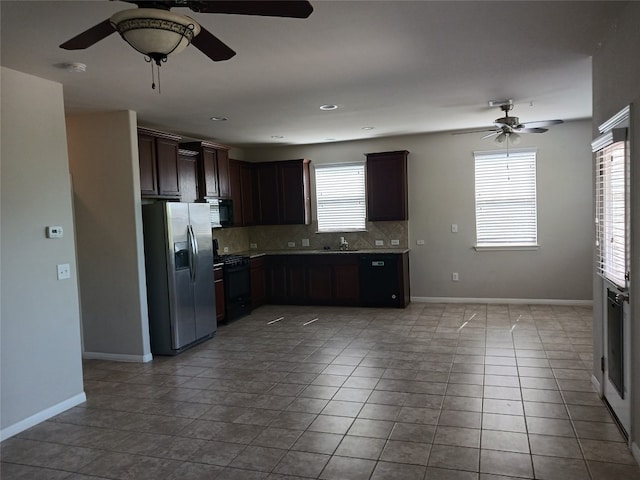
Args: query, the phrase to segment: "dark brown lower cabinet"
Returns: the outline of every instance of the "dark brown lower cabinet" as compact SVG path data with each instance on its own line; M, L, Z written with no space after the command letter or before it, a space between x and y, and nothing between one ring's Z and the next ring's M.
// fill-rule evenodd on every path
M251 289L252 308L256 308L262 305L266 302L266 288L265 265L265 257L256 257L251 259L250 267Z
M328 254L314 255L295 254L266 256L267 266L267 299L270 303L279 304L345 305L357 306L360 302L358 256L349 254Z
M225 320L225 299L224 290L223 271L222 267L215 267L214 270L214 286L215 290L216 310L216 315L217 323L219 324Z

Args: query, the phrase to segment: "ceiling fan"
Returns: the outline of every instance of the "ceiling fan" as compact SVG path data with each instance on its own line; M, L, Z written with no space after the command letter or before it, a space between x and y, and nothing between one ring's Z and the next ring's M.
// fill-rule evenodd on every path
M504 100L490 101L489 106L498 106L505 115L499 118L494 121L494 127L490 129L480 130L465 133L474 133L491 132L481 138L484 139L494 137L495 143L503 143L506 141L515 144L519 143L521 133L544 133L548 131L546 127L563 123L563 120L549 120L521 123L518 117L508 115L513 108L513 100Z
M191 43L213 61L223 61L231 58L236 54L233 50L190 17L171 12L171 8L186 7L197 13L215 13L280 17L306 18L314 11L309 1L299 0L241 0L207 1L183 0L158 1L124 0L139 7L118 12L109 18L61 44L60 48L71 50L86 49L117 31L127 43L158 65L166 60L168 55L177 53L185 48Z

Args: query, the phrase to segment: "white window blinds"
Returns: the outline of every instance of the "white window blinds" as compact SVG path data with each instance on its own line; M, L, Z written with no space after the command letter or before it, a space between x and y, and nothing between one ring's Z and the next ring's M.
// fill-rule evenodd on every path
M364 164L346 164L342 165L319 165L315 166L318 231L324 232L337 231L364 230L366 213L365 179Z
M627 256L627 246L628 238L626 205L628 196L626 158L626 141L617 141L595 152L596 184L596 224L597 270L600 275L622 288L626 288Z
M488 152L474 152L475 164L476 228L477 247L516 247L537 245L536 153L533 149L524 150Z

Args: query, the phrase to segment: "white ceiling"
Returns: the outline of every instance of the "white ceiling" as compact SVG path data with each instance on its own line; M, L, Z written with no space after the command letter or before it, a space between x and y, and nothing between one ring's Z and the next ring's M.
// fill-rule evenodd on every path
M308 19L295 19L195 13L184 7L173 11L189 15L238 53L228 61L212 62L192 45L160 67L161 93L151 89L151 66L116 34L83 51L65 51L58 45L121 10L136 7L122 1L1 1L1 65L62 83L67 111L135 110L140 124L192 137L215 140L237 147L276 144L306 144L404 134L489 127L502 112L487 105L487 100L513 98L515 105L513 112L523 122L560 118L566 120L591 117L591 56L612 27L623 2L605 1L496 1L342 1L310 0L315 10ZM85 62L87 73L70 73L54 66L64 62ZM338 111L319 111L320 104L339 104ZM227 122L211 122L212 115L228 117Z

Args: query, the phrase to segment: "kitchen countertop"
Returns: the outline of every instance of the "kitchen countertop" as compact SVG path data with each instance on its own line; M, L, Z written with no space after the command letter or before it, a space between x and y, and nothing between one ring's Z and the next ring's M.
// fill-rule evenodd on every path
M385 248L377 248L375 249L362 249L342 250L332 249L328 250L320 249L289 249L264 251L258 250L254 250L239 252L236 254L248 256L252 258L268 255L317 255L338 254L342 255L349 254L402 254L407 253L411 250L399 248L395 249Z

